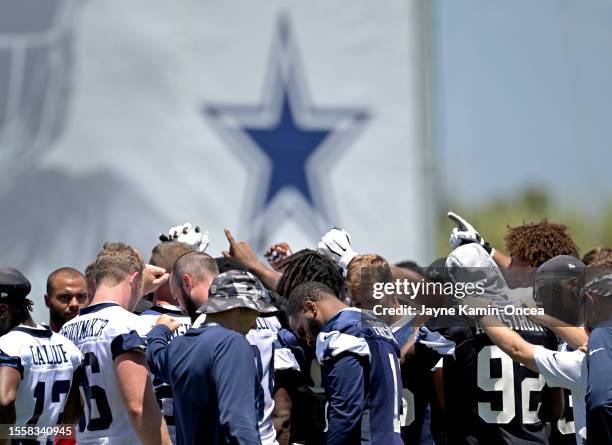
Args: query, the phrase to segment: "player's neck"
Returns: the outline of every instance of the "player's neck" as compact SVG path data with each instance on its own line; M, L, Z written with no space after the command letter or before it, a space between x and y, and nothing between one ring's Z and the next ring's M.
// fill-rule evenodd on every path
M239 323L233 310L219 313L207 314L206 319L206 323L215 323L227 329L239 332Z
M35 323L31 317L30 315L25 321L20 324L30 327L37 327L37 323Z
M127 287L120 283L119 285L110 287L104 284L101 284L97 286L95 294L90 305L93 305L105 302L113 302L118 304L126 310L130 299L129 287Z
M321 314L322 320L324 324L326 323L334 317L341 311L348 308L348 306L336 298L328 298L324 300L321 300L319 304L317 304L317 309Z
M61 322L56 320L50 319L49 324L50 330L56 333L60 333L59 332L64 323Z
M153 305L156 306L166 306L179 307L179 305L177 301L170 297L162 297L164 296L158 297L156 296L153 300Z

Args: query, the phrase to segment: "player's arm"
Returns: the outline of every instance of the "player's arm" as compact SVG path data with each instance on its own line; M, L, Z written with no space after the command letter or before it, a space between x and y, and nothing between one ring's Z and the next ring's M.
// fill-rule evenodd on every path
M78 423L83 409L83 401L80 392L79 387L81 384L84 372L82 367L78 367L74 372L70 389L63 413L63 418L61 423L69 425Z
M145 356L142 352L131 350L122 353L115 358L115 367L119 390L129 416L131 423L143 444L171 444L166 424L158 405L151 384Z
M147 335L146 339L147 347L147 362L151 372L163 381L169 384L169 370L167 354L168 350L167 348L172 332L166 325L156 325Z
M583 327L572 326L556 318L546 314L542 315L532 314L527 314L531 319L542 326L549 328L556 335L567 343L571 347L576 350L579 349L588 343L588 337Z
M157 318L156 324L146 336L147 352L147 363L152 373L166 383L170 384L169 376L168 355L168 351L167 347L173 332L181 325L178 321L168 315L164 314Z
M457 226L452 229L449 241L453 250L463 244L470 243L476 243L481 245L491 256L494 261L500 268L505 269L509 267L511 260L511 258L494 249L485 241L474 227L462 217L452 212L448 212L447 215L450 219Z
M522 338L517 332L506 326L495 317L486 315L480 319L480 324L484 327L486 333L491 340L495 344L513 360L522 364L533 371L538 372L534 356L535 346Z
M214 353L214 360L212 370L212 376L217 391L219 408L219 419L222 430L226 432L228 442L237 445L246 445L261 444L258 426L258 417L255 407L255 390L258 383L256 378L257 372L255 365L252 347L244 339L237 336L233 336L218 345Z
M4 351L0 350L0 424L14 424L16 420L16 416L15 403L20 383L23 375L24 369L20 357L7 355ZM10 441L5 442L0 437L0 444L10 443Z
M0 424L13 425L16 420L15 402L17 397L17 394L21 380L21 373L17 367L1 365L0 368ZM0 438L0 444L9 444L11 440L7 440ZM0 350L0 358L3 354Z
M362 364L355 355L348 353L343 353L327 362L323 366L326 376L323 380L323 384L328 397L327 412L327 420L326 443L330 445L340 445L353 442L360 434L358 428L362 415L365 403L364 372Z
M257 276L268 289L276 289L276 286L282 274L271 269L258 259L256 255L248 243L244 241L237 242L227 227L224 231L229 244L229 251L223 251L222 254L227 257L231 256L246 266L250 272Z
M287 388L283 387L280 387L275 390L273 397L274 401L274 406L272 414L272 419L274 427L276 431L276 438L279 444L280 445L288 445L289 443L291 432L290 426L291 422L292 399Z

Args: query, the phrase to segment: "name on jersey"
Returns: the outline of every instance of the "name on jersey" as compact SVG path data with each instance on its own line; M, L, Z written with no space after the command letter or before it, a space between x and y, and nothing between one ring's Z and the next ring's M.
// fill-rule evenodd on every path
M51 344L47 345L31 345L30 348L33 364L38 365L69 363L69 359L67 353L64 349L64 345L60 344Z
M94 318L82 320L64 326L61 331L61 334L73 341L93 337L98 337L107 325L109 321L108 319Z
M390 328L384 323L380 321L372 319L368 319L364 321L368 326L372 328L377 335L384 337L391 340L395 341L395 338Z
M514 330L521 331L544 332L544 329L526 316L521 314L514 314L510 315L506 313L501 312L497 314L497 318L507 326ZM480 324L478 320L476 322L476 332L480 334L485 332L484 328Z

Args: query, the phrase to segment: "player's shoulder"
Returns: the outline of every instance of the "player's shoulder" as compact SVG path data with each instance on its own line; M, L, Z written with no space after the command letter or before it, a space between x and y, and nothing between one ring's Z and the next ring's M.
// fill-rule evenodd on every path
M23 348L33 342L33 337L20 328L15 328L10 331L4 335L0 337L0 350L5 354L11 356L19 356Z
M105 339L103 338L112 339L120 335L129 333L134 330L140 335L145 335L150 330L151 326L147 321L121 307L119 304L112 302L104 302L93 305L81 309L79 315L65 324L60 331L61 334L73 341L90 338Z
M369 357L371 352L368 343L368 337L372 335L373 327L369 316L358 309L349 308L340 312L324 325L316 340L316 353L317 359L321 364L330 359L338 356L344 353L349 353L360 356ZM389 332L389 336L394 340L390 329L383 324Z
M366 313L356 308L347 308L340 311L326 323L322 328L322 332L332 332L336 331L341 332L350 332L356 333L360 331L363 318L368 316Z

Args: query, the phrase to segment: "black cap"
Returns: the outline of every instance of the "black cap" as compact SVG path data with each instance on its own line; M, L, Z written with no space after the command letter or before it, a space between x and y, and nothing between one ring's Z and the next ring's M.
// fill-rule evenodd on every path
M586 267L584 263L575 257L567 255L559 255L544 262L536 271L535 280L564 279L570 279L572 278L581 279L584 275Z
M31 292L31 284L29 281L21 272L14 268L0 268L0 298L23 299Z

